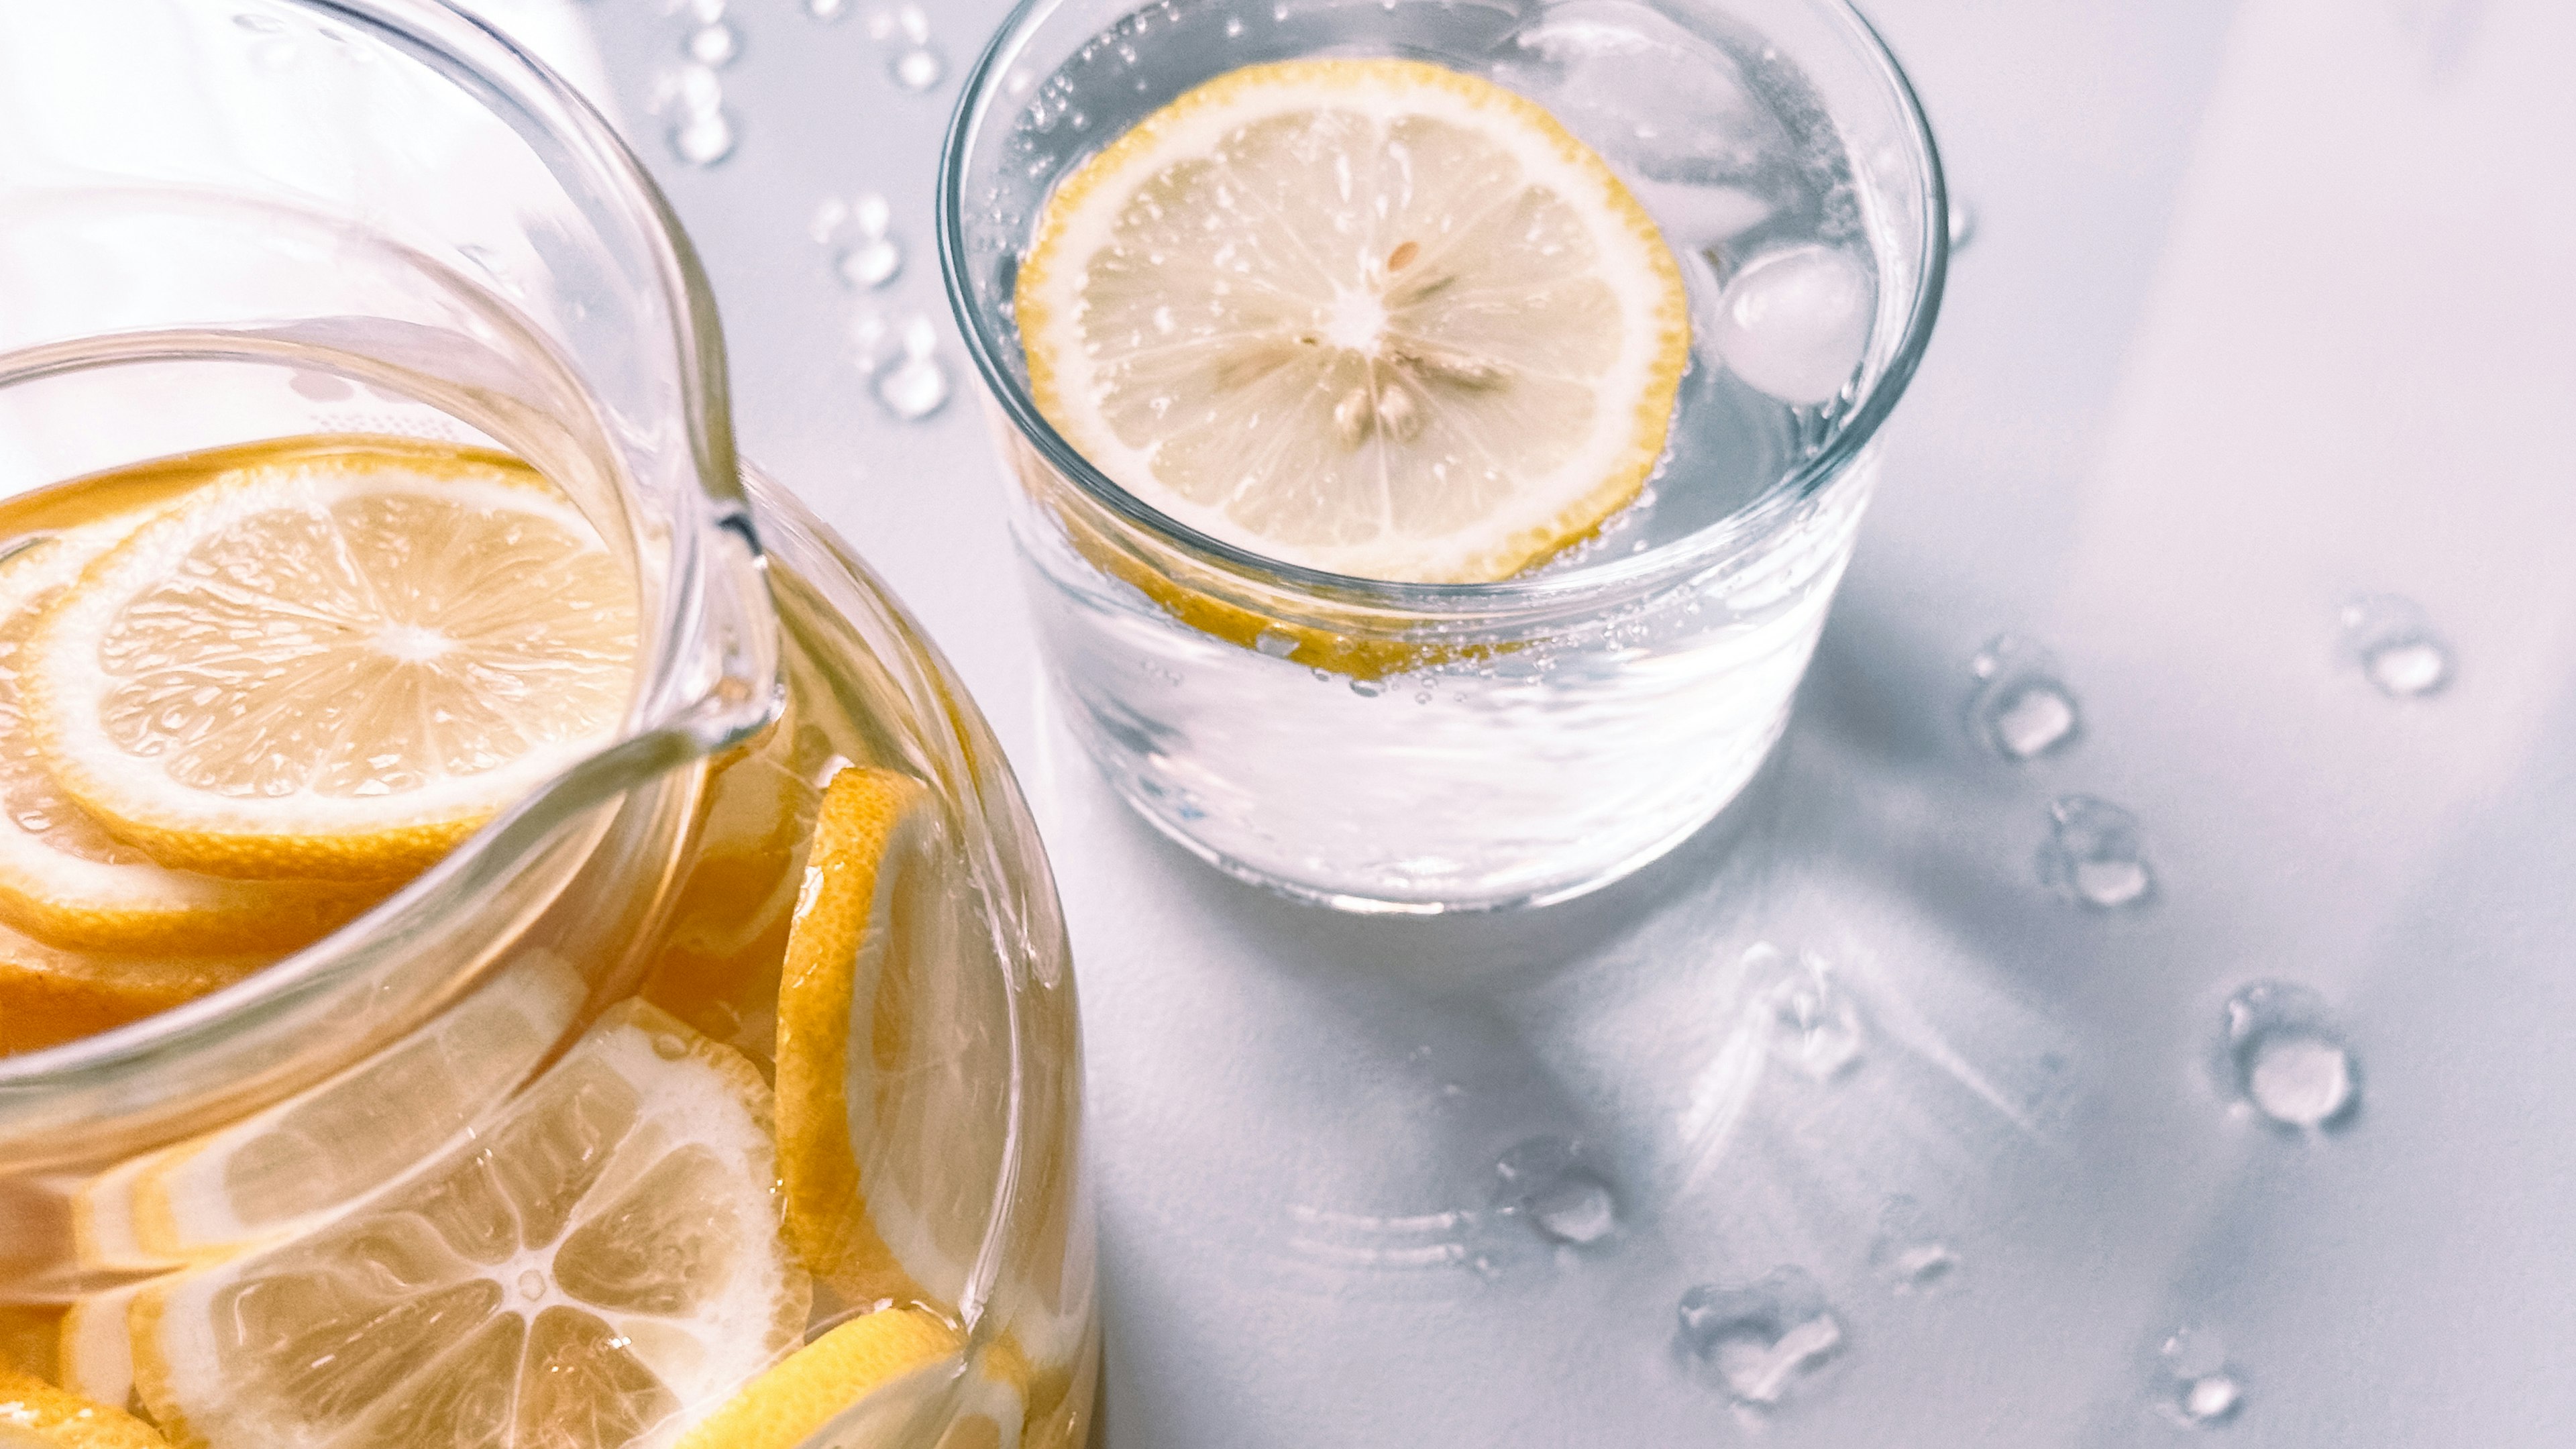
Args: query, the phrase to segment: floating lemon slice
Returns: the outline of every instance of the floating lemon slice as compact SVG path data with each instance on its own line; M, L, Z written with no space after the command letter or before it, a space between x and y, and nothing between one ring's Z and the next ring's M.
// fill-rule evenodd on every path
M65 950L0 925L0 1056L59 1045L137 1021L230 985L275 960L272 954L193 956Z
M121 1411L50 1386L43 1381L0 1362L0 1449L168 1449L167 1441L148 1426Z
M325 460L242 469L201 488L94 562L28 642L27 705L45 767L66 792L110 831L166 866L231 877L386 880L414 873L551 774L601 745L619 724L634 676L638 605L627 573L575 510L530 470L354 451Z
M1002 975L935 797L916 781L882 769L849 768L824 791L782 975L776 1053L780 1160L789 1238L810 1269L852 1301L909 1300L951 1312L959 1305L994 1207L1006 1136L1011 1025Z
M0 921L61 947L115 951L226 952L293 949L314 941L382 897L381 888L236 881L170 870L110 834L59 789L43 765L28 726L20 690L25 644L43 616L93 561L133 532L142 517L105 521L37 540L0 562Z
M957 1353L964 1339L953 1327L924 1310L891 1307L838 1325L756 1380L685 1434L674 1449L796 1449L874 1388L902 1375Z
M719 1400L777 1360L802 1335L810 1288L778 1239L768 1092L748 1062L646 1004L630 1002L613 1010L473 1144L427 1174L310 1234L148 1287L130 1310L137 1392L178 1441L224 1448L472 1445L492 1449L605 1449L637 1442L684 1410Z
M1064 182L1048 202L1016 282L1015 310L1038 408L1075 447L1119 484L1173 519L1264 556L1331 572L1403 581L1471 582L1503 579L1580 539L1637 494L1662 453L1690 336L1681 272L1653 222L1604 162L1539 106L1492 83L1430 64L1397 60L1320 60L1246 66L1193 89L1128 131Z

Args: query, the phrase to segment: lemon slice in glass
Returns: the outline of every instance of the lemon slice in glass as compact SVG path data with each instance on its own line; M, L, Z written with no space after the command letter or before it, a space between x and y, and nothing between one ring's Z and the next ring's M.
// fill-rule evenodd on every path
M26 705L46 770L105 829L170 867L229 877L385 880L414 873L551 774L600 746L620 724L635 670L637 602L631 578L578 512L526 468L353 452L323 460L243 469L203 487L94 562L27 643Z
M1662 453L1689 340L1684 282L1660 231L1607 165L1538 105L1490 82L1423 62L1339 59L1254 65L1189 90L1084 163L1049 199L1015 283L1015 310L1037 407L1073 445L1120 486L1183 524L1272 559L1338 573L1398 581L1473 582L1503 579L1580 539L1637 494Z
M731 1400L691 1427L673 1449L798 1449L877 1386L954 1355L963 1345L963 1335L938 1317L918 1308L889 1308L844 1321L748 1385Z
M936 797L920 783L885 769L842 770L824 791L780 982L776 1060L780 1159L788 1237L810 1269L855 1303L894 1299L953 1313L960 1306L995 1203L1007 1134L1011 1025L1001 969Z
M811 1289L779 1239L768 1091L749 1062L649 1005L634 1001L612 1010L476 1142L418 1178L309 1234L147 1287L130 1310L137 1393L176 1440L224 1449L484 1446L488 1449L605 1449L637 1442L684 1411L718 1400L783 1356L802 1335Z
M87 525L34 541L0 562L0 921L60 947L95 950L212 952L292 949L314 941L382 896L382 888L290 882L245 882L170 870L108 832L61 791L45 768L28 727L20 685L26 642L46 613L93 561L130 535L144 519L135 517Z

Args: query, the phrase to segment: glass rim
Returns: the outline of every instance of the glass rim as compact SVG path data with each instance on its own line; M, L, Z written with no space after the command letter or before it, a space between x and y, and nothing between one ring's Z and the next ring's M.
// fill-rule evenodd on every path
M708 721L709 705L738 702L696 687L710 645L704 631L724 563L697 529L668 530L669 580L661 616L651 620L625 722L600 750L538 786L385 900L322 939L209 994L123 1025L29 1052L0 1057L0 1134L23 1104L134 1080L298 1005L306 993L362 974L409 932L472 916L477 898L549 847L563 828L604 802L588 797L611 774L638 783L723 747L732 723ZM622 211L651 256L672 309L677 384L685 399L697 491L712 507L705 534L728 533L746 544L754 570L762 564L730 431L724 350L704 272L667 201L611 126L569 83L493 25L442 0L284 0L296 8L356 25L442 74L477 102L522 109L595 187L584 201ZM627 183L622 193L595 189L600 181Z
M1787 514L1845 473L1872 442L1913 377L1931 336L1945 290L1949 239L1946 180L1939 152L1917 93L1884 39L1850 0L1807 0L1840 24L1898 109L1926 184L1917 284L1908 303L1905 326L1885 367L1814 453L1723 517L1687 535L1613 562L1484 583L1419 583L1334 573L1279 560L1214 537L1157 509L1107 477L1056 431L1003 360L1009 342L990 333L968 282L963 218L967 168L977 132L997 99L997 83L1040 17L1067 0L1018 0L968 71L942 145L934 206L937 250L951 313L990 398L1024 442L1089 499L1138 529L1222 571L1318 598L1431 616L1455 617L1522 610L1644 586L1697 572L1759 544Z

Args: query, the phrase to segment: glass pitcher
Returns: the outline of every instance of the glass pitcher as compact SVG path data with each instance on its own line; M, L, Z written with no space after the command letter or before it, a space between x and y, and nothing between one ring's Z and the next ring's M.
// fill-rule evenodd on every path
M1051 879L1008 767L961 687L871 575L793 499L736 461L714 308L688 244L639 165L568 87L479 22L429 0L98 0L0 10L0 386L0 558L271 464L529 467L585 520L633 583L639 647L622 726L399 889L315 943L247 970L190 948L100 955L0 909L0 1393L50 1414L126 1412L178 1443L573 1445L682 1442L1080 1444L1098 1352L1072 981ZM822 929L837 900L865 930Z

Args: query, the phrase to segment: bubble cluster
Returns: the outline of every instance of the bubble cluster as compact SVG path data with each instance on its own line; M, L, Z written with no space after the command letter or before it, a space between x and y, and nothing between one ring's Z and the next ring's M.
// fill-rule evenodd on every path
M731 155L738 141L734 120L724 101L722 85L713 68L692 62L658 79L650 106L652 113L666 120L666 139L673 153L686 164L711 168Z

